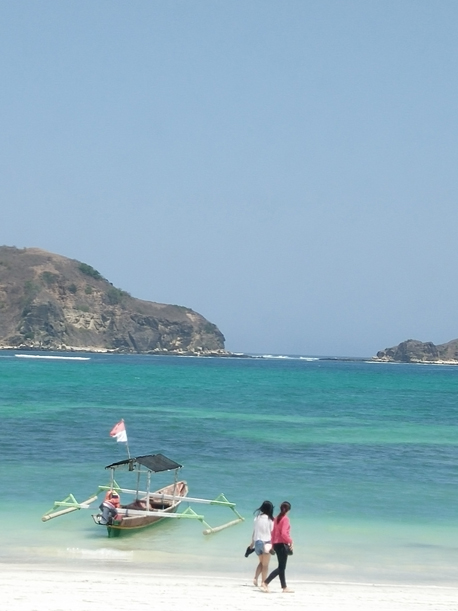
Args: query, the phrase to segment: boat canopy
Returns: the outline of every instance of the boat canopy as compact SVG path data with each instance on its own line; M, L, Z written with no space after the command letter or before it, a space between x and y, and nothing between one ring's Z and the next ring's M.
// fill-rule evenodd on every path
M134 458L126 459L125 460L113 463L105 467L105 469L114 469L127 464L130 471L134 470L135 463L145 467L150 471L155 473L160 472L173 470L181 468L183 466L161 454L156 454L154 455L145 455Z

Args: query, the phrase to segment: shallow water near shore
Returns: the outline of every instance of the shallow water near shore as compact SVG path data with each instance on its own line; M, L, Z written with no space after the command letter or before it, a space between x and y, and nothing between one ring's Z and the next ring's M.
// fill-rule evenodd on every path
M456 523L456 493L458 481L458 368L295 359L248 359L91 355L88 361L21 359L11 352L0 353L0 407L2 418L1 514L6 525L0 552L0 562L64 562L152 566L174 572L253 573L255 558L242 556L250 540L253 511L266 498L278 506L286 498L292 503L291 521L296 549L287 569L291 578L365 582L456 583L458 560L458 527ZM131 453L135 455L161 452L184 465L181 476L188 481L191 496L214 498L224 491L247 521L212 536L203 536L200 522L172 520L120 539L109 539L104 529L94 525L88 511L82 510L42 524L40 515L71 492L81 502L109 479L104 465L126 457L126 447L108 437L110 429L123 417L126 423ZM193 505L212 526L231 519L232 511ZM166 476L156 476L157 488L169 482Z

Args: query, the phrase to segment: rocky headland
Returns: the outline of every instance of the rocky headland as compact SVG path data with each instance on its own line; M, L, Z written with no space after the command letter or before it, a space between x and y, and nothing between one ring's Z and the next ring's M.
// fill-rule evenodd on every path
M150 302L134 298L128 293L115 287L90 265L36 248L19 249L14 247L0 246L0 349L107 352L197 355L229 355L224 346L225 339L218 327L188 307Z
M423 342L416 340L409 339L394 347L379 351L373 360L377 361L386 362L421 363L458 364L458 339L453 340L443 344L436 345L431 342Z

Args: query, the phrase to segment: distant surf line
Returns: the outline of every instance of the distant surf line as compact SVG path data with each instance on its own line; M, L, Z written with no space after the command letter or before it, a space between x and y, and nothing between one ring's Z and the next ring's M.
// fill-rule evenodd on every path
M15 357L20 358L37 359L60 360L76 360L83 361L90 360L90 357L68 356L43 355L33 355L19 354L15 354Z

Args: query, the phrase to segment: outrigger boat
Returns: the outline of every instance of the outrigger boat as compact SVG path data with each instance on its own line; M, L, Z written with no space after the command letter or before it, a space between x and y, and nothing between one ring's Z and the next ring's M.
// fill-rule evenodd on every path
M188 487L186 481L178 481L178 473L183 466L161 454L150 454L115 462L104 468L111 470L111 479L108 485L98 487L97 492L80 504L71 493L62 501L56 501L51 509L42 516L42 522L82 509L93 509L100 493L105 492L105 498L99 506L100 512L92 515L94 522L98 525L106 527L110 537L145 528L166 518L198 519L205 527L204 534L214 533L245 520L235 509L235 504L228 501L222 493L213 500L188 497ZM237 518L218 527L211 527L205 520L203 515L199 515L189 506L182 512L176 511L184 500L188 503L199 503L231 508ZM174 482L154 492L150 490L152 474L171 470L175 472ZM124 469L137 475L135 489L123 488L118 485L115 479L115 472L119 469ZM133 495L134 501L124 504L115 500L122 495ZM145 491L140 489L142 476L146 477Z

